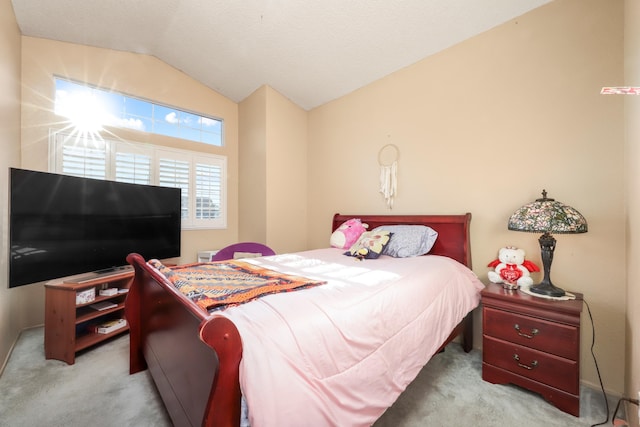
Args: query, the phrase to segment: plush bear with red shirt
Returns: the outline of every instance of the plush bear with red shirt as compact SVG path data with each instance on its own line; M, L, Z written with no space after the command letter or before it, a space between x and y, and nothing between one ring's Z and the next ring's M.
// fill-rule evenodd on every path
M525 286L529 286L534 282L530 276L530 272L536 272L540 271L539 267L531 261L525 259L525 251L514 247L509 246L500 249L497 259L488 264L489 267L494 267L494 271L489 271L488 276L489 280L494 283L503 283L512 287Z

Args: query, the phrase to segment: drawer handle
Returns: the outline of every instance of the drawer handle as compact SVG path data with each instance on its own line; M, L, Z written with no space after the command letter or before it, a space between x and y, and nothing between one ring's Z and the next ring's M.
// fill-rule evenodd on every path
M517 331L518 335L519 335L528 339L531 339L540 332L539 331L537 328L532 329L530 334L527 334L521 331L519 324L514 324L514 329Z
M519 358L518 354L514 354L513 357L515 361L517 361L518 366L525 369L530 370L534 369L538 365L538 361L536 360L532 361L531 365L526 365L520 362L520 358Z

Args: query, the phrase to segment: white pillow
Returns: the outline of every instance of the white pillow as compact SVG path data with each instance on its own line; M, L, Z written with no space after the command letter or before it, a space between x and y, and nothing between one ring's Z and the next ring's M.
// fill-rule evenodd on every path
M423 225L390 225L386 226L380 226L371 231L387 230L393 233L391 239L384 249L382 254L398 258L411 257L423 255L429 252L437 239L438 233L431 228Z
M262 257L262 253L258 252L257 253L251 252L234 252L233 257L235 259L251 258Z

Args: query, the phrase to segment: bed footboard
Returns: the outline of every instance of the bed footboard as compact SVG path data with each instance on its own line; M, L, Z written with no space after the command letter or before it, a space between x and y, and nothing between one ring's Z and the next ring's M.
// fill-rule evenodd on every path
M235 325L225 317L208 315L181 293L161 275L147 265L144 259L138 254L130 254L126 260L135 268L135 277L126 301L125 314L130 327L130 374L136 373L148 368L175 426L238 426L240 418L239 364L242 353L241 340Z

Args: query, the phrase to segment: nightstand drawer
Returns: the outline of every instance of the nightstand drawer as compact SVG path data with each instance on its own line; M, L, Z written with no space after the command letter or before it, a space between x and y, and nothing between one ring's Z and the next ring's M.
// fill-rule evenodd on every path
M555 322L546 321L538 318L513 313L501 310L485 307L483 311L483 334L518 344L574 360L579 359L579 331L576 327Z
M507 370L514 373L562 390L575 395L579 394L578 361L559 357L519 345L493 338L485 335L483 339L483 362Z

